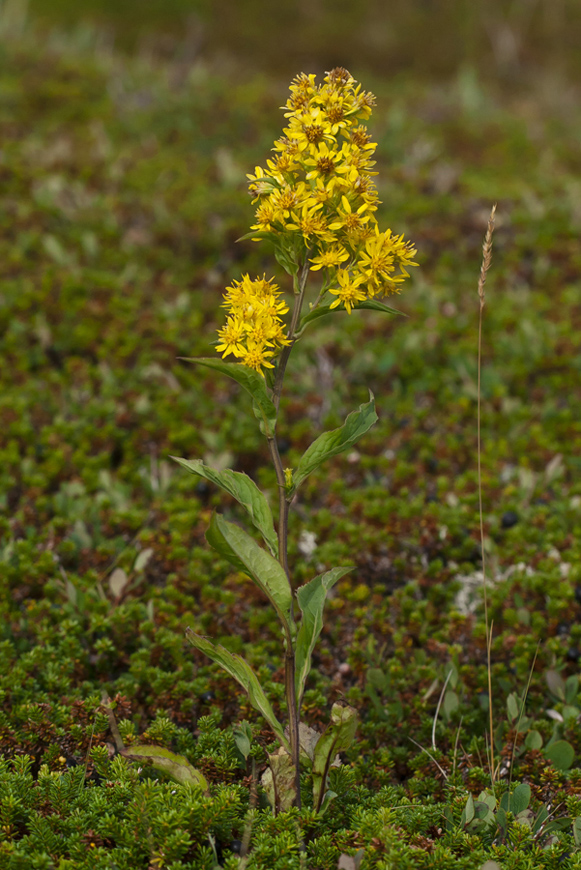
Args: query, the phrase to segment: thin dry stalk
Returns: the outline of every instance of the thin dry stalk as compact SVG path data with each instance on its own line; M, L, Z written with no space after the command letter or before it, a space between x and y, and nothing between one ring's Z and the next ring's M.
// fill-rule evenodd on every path
M436 752L436 731L437 721L439 713L445 694L447 686L453 672L454 671L450 670L447 676L441 692L439 698L433 721L432 730L432 749Z
M528 677L528 681L521 701L518 718L515 727L515 733L512 747L509 772L509 793L512 785L512 775L518 735L520 726L524 713L527 699L537 658L540 645L540 641L539 639Z
M477 451L479 514L481 549L482 555L483 588L486 634L489 707L490 748L490 768L493 787L494 785L494 743L492 697L491 658L492 624L489 626L487 592L482 497L481 462L481 372L483 311L485 303L485 293L484 289L487 273L491 263L492 255L492 240L495 224L496 203L494 204L490 214L483 246L483 255L478 285L478 294L480 302L479 315L478 345L477 386Z

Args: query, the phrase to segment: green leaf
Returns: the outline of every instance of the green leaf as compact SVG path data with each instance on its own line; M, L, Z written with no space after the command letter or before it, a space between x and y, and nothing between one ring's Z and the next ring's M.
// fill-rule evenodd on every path
M188 628L185 633L189 642L213 661L218 664L238 682L247 693L251 704L267 721L282 745L290 752L290 746L284 734L283 729L276 717L269 701L255 673L251 667L241 656L231 653L220 645L216 645L207 639L197 634Z
M572 828L574 840L577 847L581 846L581 817L576 817L572 823Z
M519 718L520 706L520 700L517 694L513 692L507 696L507 714L509 719L513 724Z
M317 742L315 747L312 772L313 782L313 805L316 812L320 811L324 798L329 770L339 752L344 751L350 746L353 741L357 725L357 711L352 707L335 703L332 708L331 715L331 721Z
M545 806L541 805L536 815L532 828L534 832L538 832L544 825L545 821L549 818L549 813Z
M293 473L293 488L290 492L294 492L306 477L326 460L338 454L354 444L365 434L378 419L375 409L373 396L371 396L370 401L361 405L358 410L348 415L343 426L319 436L307 449L300 460L297 468Z
M516 816L528 808L531 796L531 789L529 785L525 783L520 783L514 790L510 798L510 811Z
M338 307L334 309L330 309L331 301L327 304L319 305L301 318L298 332L308 325L321 317L340 312L346 312L346 309ZM361 301L351 307L355 310L373 310L388 314L393 314L403 316L408 316L399 310L386 305L374 299Z
M230 470L218 471L206 465L200 460L188 460L172 456L171 458L192 473L212 482L234 497L245 509L254 525L260 532L274 557L278 556L278 541L273 521L271 509L264 495L258 488L252 479L243 473Z
M297 600L302 613L302 619L296 641L296 664L295 677L297 704L300 708L307 678L311 668L311 661L312 653L323 626L323 613L326 597L328 592L342 576L349 572L353 568L335 568L314 578L297 590Z
M557 740L544 748L543 753L552 763L555 768L562 771L568 770L573 764L575 753L573 746L565 740Z
M570 705L574 705L576 700L579 687L579 677L577 674L573 674L566 679L565 684L565 700Z
M202 773L191 765L185 757L158 746L139 744L134 744L129 747L121 750L120 754L129 760L149 764L158 770L166 773L175 781L183 785L187 784L200 786L204 791L208 791L208 784Z
M331 803L338 797L337 793L329 789L325 793L319 812L321 816L325 814Z
M537 750L541 749L543 744L543 740L542 736L538 730L534 729L528 732L525 739L524 744L526 749L533 750Z
M292 605L292 592L288 578L280 563L268 552L262 548L240 527L227 521L218 514L213 514L206 538L209 544L235 567L250 576L268 598L275 609L288 635L290 635L290 617Z
M516 821L528 827L532 830L533 825L535 820L535 813L531 809L527 808L519 812L516 816Z
M460 824L462 828L470 823L474 818L475 814L475 810L474 801L472 795L469 795L467 801L466 805L463 811Z
M489 808L492 812L496 808L497 802L495 796L486 791L483 791L479 794L478 801L485 803Z
M447 720L459 708L459 698L456 692L452 690L447 690L444 696L442 707L442 710Z
M225 374L234 380L250 394L259 408L267 436L273 436L275 428L277 416L275 407L268 394L264 378L257 372L249 367L239 363L234 363L212 358L187 358L181 357L180 359L205 366Z
M252 739L252 729L250 725L247 721L243 721L234 727L233 728L233 735L238 750L246 761L250 755Z
M560 700L565 701L565 691L566 685L561 675L556 670L548 670L545 674L545 678L549 689L552 693L555 696Z
M261 231L257 230L245 234L235 241L238 242L246 240L263 240L267 239L274 242L277 236L271 231Z
M478 799L474 803L475 820L480 821L487 825L494 821L494 815L491 809L487 803Z

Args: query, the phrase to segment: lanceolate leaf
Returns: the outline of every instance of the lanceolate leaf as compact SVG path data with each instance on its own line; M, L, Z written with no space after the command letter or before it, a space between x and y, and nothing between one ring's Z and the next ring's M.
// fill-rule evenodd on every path
M301 319L299 327L299 331L309 324L321 317L338 312L345 312L347 309L341 308L330 309L330 304L319 305L311 311L304 315ZM351 307L356 310L373 310L388 314L393 314L403 316L407 316L402 312L373 299L362 301Z
M206 535L209 544L230 562L233 566L249 575L267 596L275 609L287 633L290 634L290 613L292 605L292 592L288 578L280 563L269 553L263 549L240 527L225 520L218 514L214 514Z
M277 240L272 231L252 231L245 234L236 240L236 242L239 242L247 240L270 240L274 242Z
M372 396L370 401L360 406L358 410L349 414L343 425L337 429L322 434L306 450L293 474L293 492L307 476L326 460L338 454L356 443L371 427L378 420Z
M327 593L338 580L352 569L348 567L336 568L314 578L297 590L297 600L302 613L302 619L296 641L296 670L295 677L297 702L300 708L307 678L311 668L311 659L312 653L323 626L323 612Z
M247 693L251 704L264 717L283 746L290 754L290 746L284 734L282 726L277 720L271 705L263 690L255 673L248 663L240 656L231 653L220 645L216 645L207 639L195 633L190 629L186 629L186 636L190 643L213 661L218 664L236 680Z
M185 757L158 746L141 744L135 744L121 750L120 754L130 760L150 764L157 770L163 771L180 784L188 784L200 786L204 791L208 791L208 784L202 773L191 765Z
M313 780L313 805L316 811L320 810L324 798L329 770L337 754L350 746L354 739L357 723L357 710L347 705L334 704L331 713L331 722L318 740L315 748L312 772Z
M255 527L260 531L272 554L276 557L278 553L278 540L273 524L273 519L270 507L265 497L250 477L243 473L230 470L218 471L206 465L200 460L188 460L175 457L170 457L191 472L216 484L235 498L245 509Z
M273 436L277 417L275 407L268 394L264 378L259 373L247 366L237 363L227 362L220 359L208 358L180 358L186 361L202 365L220 372L232 378L252 396L260 410L265 428L265 434Z

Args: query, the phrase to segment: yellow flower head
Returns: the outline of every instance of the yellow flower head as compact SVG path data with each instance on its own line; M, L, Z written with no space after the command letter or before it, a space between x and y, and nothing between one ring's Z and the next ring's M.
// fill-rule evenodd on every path
M262 373L262 368L274 368L269 359L276 355L289 341L286 334L282 317L289 309L274 281L265 277L252 280L247 273L240 281L235 281L226 289L223 306L229 310L229 315L225 326L218 330L219 342L215 348L224 358L229 355L233 355L242 363Z
M251 228L260 239L266 232L273 241L279 262L295 276L307 260L312 273L320 272L330 284L324 283L317 304L329 305L329 295L334 298L329 307L343 306L349 314L360 302L381 294L397 292L408 275L407 268L414 265L415 248L388 229L381 232L375 215L379 202L374 179L374 154L376 146L363 123L370 117L375 98L358 84L347 70L339 67L327 73L320 85L313 74L300 73L290 85L290 95L283 109L286 124L281 137L275 140L272 157L248 175L249 190L256 205L255 222ZM218 330L217 351L261 373L272 367L279 352L291 343L283 318L289 309L272 279L244 277L226 288L223 305L227 311L226 324Z
M360 275L352 277L347 269L340 269L337 274L339 288L331 288L328 292L339 297L329 307L333 309L343 304L349 315L355 304L366 299L366 294L360 285L365 281L364 276Z

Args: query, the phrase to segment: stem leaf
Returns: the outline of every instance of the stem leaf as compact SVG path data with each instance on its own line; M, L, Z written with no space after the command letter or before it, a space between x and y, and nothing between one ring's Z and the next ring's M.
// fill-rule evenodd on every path
M268 394L264 377L254 370L240 363L234 363L212 358L187 358L181 357L182 360L202 365L220 372L233 379L251 395L259 410L263 420L265 434L273 437L276 424L277 414L275 407Z
M300 708L307 678L311 668L311 656L323 626L323 612L327 593L337 581L352 569L351 567L339 567L330 570L314 578L297 590L297 600L302 613L302 619L296 639L296 665L295 678L297 703Z
M171 458L189 471L219 486L237 500L247 512L253 524L259 531L273 556L278 557L278 540L273 521L272 512L264 494L260 491L252 479L243 473L233 471L229 469L218 471L206 465L200 460L189 460L172 456Z
M361 405L358 410L348 415L343 426L319 436L306 450L293 474L293 487L289 495L295 492L298 487L306 477L326 460L338 454L354 444L365 434L378 419L375 409L373 396L371 395L370 401Z
M292 591L287 575L278 561L268 552L262 548L240 527L227 521L218 514L213 514L206 536L208 543L237 569L249 575L264 593L274 607L288 637L291 632L290 626L292 603Z
M276 717L269 701L255 673L251 667L241 656L231 653L222 646L215 644L188 628L185 633L189 642L213 661L218 664L238 682L247 693L251 704L266 720L279 740L282 746L290 753L290 746L284 734L282 726Z
M204 791L208 792L208 784L202 773L191 765L185 757L174 753L162 747L142 744L135 744L121 750L120 754L129 760L150 764L156 769L166 773L175 781L183 785L189 784L200 786Z
M299 332L309 324L321 317L338 312L346 312L344 308L330 309L331 301L327 304L319 305L302 317L300 323ZM384 304L375 299L370 299L359 302L352 306L353 310L368 310L379 311L386 314L393 314L406 317L406 315L399 310Z
M350 706L337 703L332 706L331 721L317 742L315 748L312 772L313 780L313 805L318 813L323 803L329 770L339 752L344 751L350 746L353 741L357 725L357 711Z
M258 241L267 239L275 242L277 237L272 231L265 231L257 230L255 231L251 231L236 239L236 242L239 242L247 240L254 240Z

